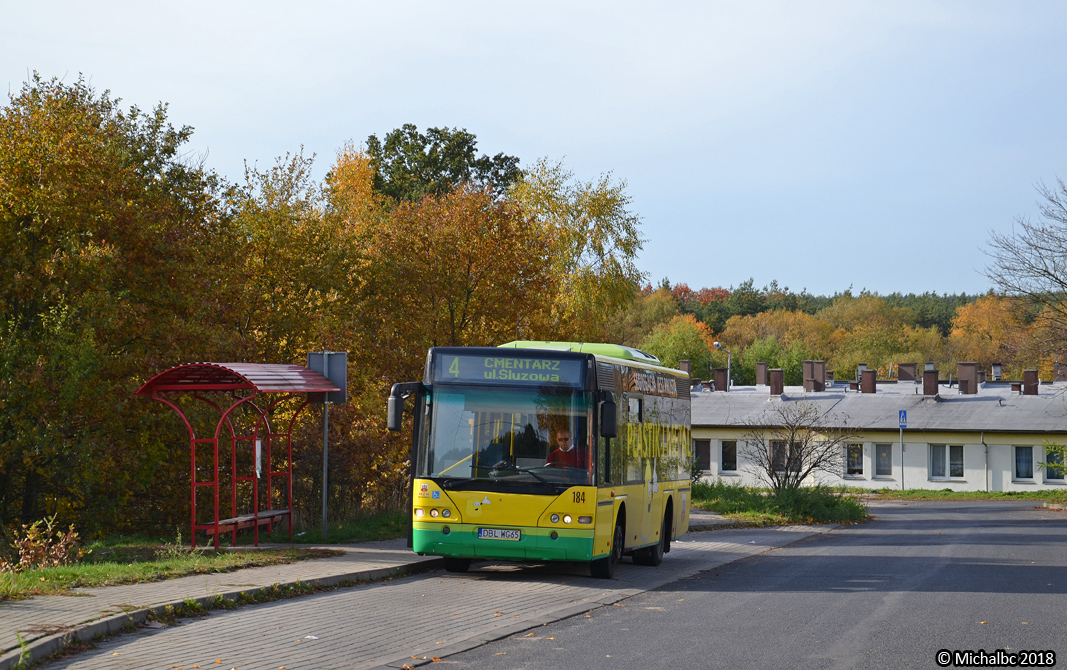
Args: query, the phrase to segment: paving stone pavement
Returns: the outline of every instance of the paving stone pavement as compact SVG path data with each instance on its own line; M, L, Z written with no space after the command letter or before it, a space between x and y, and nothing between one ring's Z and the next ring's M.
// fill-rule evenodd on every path
M826 525L692 532L676 542L660 567L652 568L623 563L614 581L588 578L587 566L574 564L525 565L484 563L470 573L461 575L438 572L345 588L304 597L229 610L217 610L204 617L184 620L163 629L144 628L107 639L93 649L46 664L43 668L76 670L229 668L250 669L308 669L401 667L405 663L416 665L530 628L613 603L625 606L624 598L747 556L761 553L828 530ZM239 579L232 573L221 577L229 582Z
M33 642L76 629L80 625L124 612L194 598L213 597L218 594L233 594L254 588L296 582L323 582L362 574L374 576L380 571L394 569L417 569L420 563L436 564L436 559L414 555L401 540L332 546L328 548L345 550L342 556L304 561L281 565L242 569L231 572L192 576L156 582L116 586L73 589L70 595L40 596L24 600L0 602L0 668L10 667L10 657L19 647L17 633L25 642Z

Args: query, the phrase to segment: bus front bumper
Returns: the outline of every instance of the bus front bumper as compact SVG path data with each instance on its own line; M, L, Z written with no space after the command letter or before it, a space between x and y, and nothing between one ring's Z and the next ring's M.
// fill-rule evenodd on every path
M472 558L515 560L552 560L586 562L592 560L593 530L528 527L509 527L508 530L519 530L522 537L518 540L486 539L479 538L479 528L488 527L484 525L413 522L413 549L417 554ZM554 539L550 536L554 532L558 536ZM447 526L449 533L443 532Z

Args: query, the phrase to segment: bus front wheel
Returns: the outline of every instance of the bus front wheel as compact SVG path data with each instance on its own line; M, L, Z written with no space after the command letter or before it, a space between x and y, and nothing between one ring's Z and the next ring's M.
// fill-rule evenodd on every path
M590 564L590 571L592 576L596 578L609 579L613 578L617 566L622 557L624 538L624 520L620 514L615 526L610 553L606 557L592 561Z

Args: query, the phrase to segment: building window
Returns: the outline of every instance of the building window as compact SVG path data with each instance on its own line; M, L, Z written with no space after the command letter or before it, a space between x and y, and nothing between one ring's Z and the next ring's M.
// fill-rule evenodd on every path
M711 467L710 440L694 440L694 448L696 456L697 467L703 472L709 471Z
M1020 480L1033 480L1033 447L1029 446L1016 446L1014 449L1014 466L1013 479Z
M963 445L932 444L929 448L929 475L931 479L958 478L964 478Z
M737 472L737 445L736 441L721 441L721 470L724 472Z
M1058 452L1050 452L1046 451L1045 459L1044 478L1045 481L1059 482L1064 482L1064 467L1062 454Z
M785 472L787 467L793 472L799 472L801 464L800 461L799 444L795 442L791 443L787 454L786 441L782 440L772 440L770 443L770 460L772 468L776 472Z
M846 447L846 476L861 476L864 474L863 469L863 448L862 444L848 444Z
M875 444L875 476L880 477L892 477L892 444Z

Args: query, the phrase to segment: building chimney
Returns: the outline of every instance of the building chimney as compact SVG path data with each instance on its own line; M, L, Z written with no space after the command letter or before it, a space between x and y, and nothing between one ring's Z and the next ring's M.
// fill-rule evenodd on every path
M901 363L897 365L898 371L898 382L910 381L914 382L916 379L917 363Z
M928 362L926 362L924 367L924 371L933 371L935 370L934 363Z
M691 360L687 359L679 360L679 369L687 373L687 374L691 373Z
M767 385L767 377L768 363L764 362L756 362L756 385L761 386Z
M876 380L877 370L863 370L861 374L860 387L861 393L876 393Z
M980 385L986 382L986 370L979 368L977 371L977 383Z
M867 370L867 366L864 362L857 365L857 374L856 378L857 382L862 381L862 376L863 372Z
M811 392L816 392L823 391L825 387L825 361L802 361L803 379L803 385L806 391Z
M1039 381L1037 369L1023 370L1023 395L1038 395L1038 387Z
M727 368L714 368L714 374L715 390L724 392L728 391L728 385Z
M972 362L962 362L958 364L958 375L960 394L976 394L978 381L978 363Z
M1054 382L1060 382L1067 381L1067 363L1056 361L1054 364Z
M934 369L926 369L923 374L923 394L927 396L933 396L938 394L938 388L939 382L938 378L939 372Z
M784 370L779 368L780 369L769 369L769 377L770 395L782 395L784 392Z
M1002 363L993 363L991 367L992 367L991 375L993 381L1000 381L1002 377Z
M832 385L834 381L834 371L826 371L826 375L825 379Z

